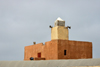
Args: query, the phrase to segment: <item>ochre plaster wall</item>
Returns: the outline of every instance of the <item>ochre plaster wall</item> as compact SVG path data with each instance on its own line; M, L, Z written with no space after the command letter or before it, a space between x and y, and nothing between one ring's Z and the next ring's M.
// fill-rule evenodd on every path
M64 26L57 26L52 28L51 29L51 40L59 39L68 40L69 37L68 32L68 28Z
M51 40L53 41L46 42L44 46L44 55L47 61L48 60L53 60L58 59L58 51L57 47L58 49L57 40Z
M58 40L58 59L77 59L88 58L92 58L92 42L88 42L78 41L64 40ZM64 55L64 50L66 50L66 55Z
M58 33L58 39L68 40L69 39L68 35L69 37L68 32L68 28L64 26L58 26L57 32L58 30L57 35Z
M38 57L38 53L41 53L41 58L45 58L45 60L53 59L57 59L58 57L57 52L58 54L57 49L57 41L54 40L52 41L45 42L45 45L42 44L44 43L41 43L33 45L27 46L25 47L24 56L24 60L30 60L30 56L31 57L37 58Z
M49 60L64 59L77 59L88 58L92 58L92 43L90 42L77 41L65 40L52 40L44 43L46 44L44 46L43 43L41 43L33 45L27 46L25 47L24 60L30 60L30 56L31 57L37 58L39 56L36 54L41 53L41 58L45 58L45 60ZM64 55L64 50L67 50L66 55Z
M37 57L38 55L36 54L41 52L41 57L44 57L43 51L44 47L42 43L37 44L28 46L25 47L24 55L25 53L24 58L24 60L30 60L30 57Z
M56 39L58 39L58 35L57 32L58 34L57 27L58 29L57 25L56 27L51 28L51 40Z

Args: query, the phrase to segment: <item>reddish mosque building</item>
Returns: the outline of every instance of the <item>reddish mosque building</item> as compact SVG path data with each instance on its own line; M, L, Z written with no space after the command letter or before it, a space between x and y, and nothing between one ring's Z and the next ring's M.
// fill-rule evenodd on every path
M55 25L54 27L50 26L51 30L51 41L45 42L45 46L43 43L38 43L37 45L34 41L34 44L29 46L25 46L24 56L24 60L30 60L31 56L32 58L33 56L34 60L51 60L66 59L81 59L92 58L92 42L76 41L69 40L68 29L72 28L69 26L65 27L65 21L60 18L59 18L55 21Z

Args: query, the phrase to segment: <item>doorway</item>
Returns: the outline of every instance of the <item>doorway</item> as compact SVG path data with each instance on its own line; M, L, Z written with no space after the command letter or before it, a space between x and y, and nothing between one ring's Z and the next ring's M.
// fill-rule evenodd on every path
M41 53L38 53L38 58L41 58Z

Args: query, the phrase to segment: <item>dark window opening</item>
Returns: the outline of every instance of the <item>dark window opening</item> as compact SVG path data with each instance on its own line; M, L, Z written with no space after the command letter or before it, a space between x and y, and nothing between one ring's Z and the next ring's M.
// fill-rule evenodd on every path
M66 50L64 50L64 55L66 55Z

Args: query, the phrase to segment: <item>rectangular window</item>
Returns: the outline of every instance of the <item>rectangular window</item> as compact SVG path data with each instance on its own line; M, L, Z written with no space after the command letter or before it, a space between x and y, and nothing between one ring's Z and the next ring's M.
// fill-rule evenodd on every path
M64 50L64 55L66 55L66 50Z

